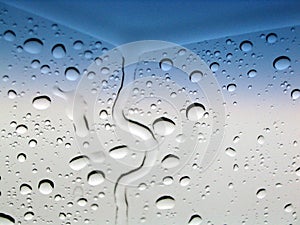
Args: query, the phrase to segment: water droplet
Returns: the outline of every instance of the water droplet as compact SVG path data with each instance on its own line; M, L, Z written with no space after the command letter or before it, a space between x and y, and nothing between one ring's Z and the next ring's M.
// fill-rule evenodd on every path
M252 78L256 76L257 75L257 71L253 69L253 70L248 71L247 76L248 74L248 77Z
M20 162L25 162L27 157L26 156L24 153L20 153L19 155L18 153L17 160Z
M298 99L300 96L300 90L298 89L294 89L291 93L291 98L294 100Z
M262 199L265 198L265 197L267 193L265 188L260 188L262 189L257 190L256 195L258 199Z
M175 207L175 199L173 197L169 196L163 196L159 198L158 198L156 202L156 207L161 210L166 210L171 209Z
M171 185L173 182L173 177L169 176L165 177L163 179L163 184L166 185Z
M258 144L263 145L265 141L265 139L263 135L259 135L257 138L257 140Z
M24 215L24 220L27 221L32 220L34 217L34 213L32 212L26 212Z
M277 35L275 33L271 33L267 35L266 38L267 42L271 44L276 42L277 40Z
M232 92L236 90L236 84L228 84L227 87L227 91Z
M8 98L11 99L15 99L17 97L17 93L13 90L9 90L8 93Z
M78 79L80 74L80 73L77 68L73 67L68 67L65 71L65 75L67 79L68 80L70 81L74 81Z
M179 181L180 185L183 186L188 186L190 182L190 177L189 176L186 176L182 177Z
M225 152L228 156L233 157L237 156L236 155L236 150L230 147L229 147L227 148L226 148Z
M38 142L34 139L31 139L28 144L29 144L29 147L33 147L31 148L36 147L37 143Z
M200 71L194 71L190 74L190 78L191 82L194 82L195 83L200 81L203 77L203 73Z
M202 104L198 103L193 103L187 107L186 116L188 120L192 121L196 121L200 120L203 116L205 112L205 108Z
M61 59L61 58L65 57L66 53L66 50L64 45L62 44L56 44L52 49L52 53L53 57L57 59Z
M16 35L13 31L9 30L8 30L4 32L3 36L4 40L11 42L15 40L16 39Z
M173 64L172 60L168 59L162 59L159 64L161 69L164 71L168 71L172 68Z
M27 132L28 129L27 126L26 126L22 124L23 125L18 125L16 128L16 132L19 134L23 134Z
M117 159L121 159L125 157L128 153L129 150L127 146L119 146L112 148L109 152L109 154L112 158Z
M22 195L26 195L31 193L32 191L32 187L30 185L26 184L22 184L20 187L20 192Z
M193 215L192 217L191 215L190 221L189 219L188 225L200 225L202 222L202 217L199 215Z
M210 67L211 71L214 72L218 71L220 65L218 64L220 63L215 62L211 64Z
M24 50L29 53L32 54L39 54L42 50L43 46L43 42L39 39L35 38L29 38L31 39L27 39L24 43Z
M245 52L248 52L252 50L253 46L252 42L251 42L247 40L245 41L243 41L240 45L240 49Z
M273 62L273 67L278 70L284 70L288 68L290 66L291 62L290 58L289 58L286 56L279 56L281 57L277 57Z
M11 216L7 214L3 213L0 212L0 224L3 225L14 225L15 223L15 219Z
M76 171L78 171L84 168L85 167L89 164L89 160L88 157L87 157L83 155L78 155L80 156L77 156L70 160L69 164L70 168Z
M284 207L284 211L288 213L292 212L294 208L292 204L290 202L288 205L287 203Z
M41 193L45 195L47 195L51 193L52 193L52 192L54 188L54 184L51 180L47 179L44 179L40 181L38 185L38 188L40 192Z
M300 176L300 167L296 169L295 172L297 176Z
M83 42L79 40L75 41L73 44L73 48L76 50L81 50L83 46Z
M37 96L39 97L35 97L32 102L33 107L38 110L45 110L50 107L51 103L51 99L47 96Z
M163 136L170 135L175 129L175 123L171 120L165 117L161 117L157 119L153 122L153 128L156 134Z
M83 198L79 198L81 199L78 199L77 204L82 207L86 206L87 202L87 199Z
M92 186L96 186L99 185L104 182L105 178L105 176L103 172L101 171L93 171L88 174L88 184Z
M161 162L162 163L162 167L163 167L167 169L173 168L179 165L180 161L179 157L175 155L171 154L169 154L163 158Z
M103 120L107 119L108 115L107 111L105 110L101 110L99 114L101 120L102 118Z

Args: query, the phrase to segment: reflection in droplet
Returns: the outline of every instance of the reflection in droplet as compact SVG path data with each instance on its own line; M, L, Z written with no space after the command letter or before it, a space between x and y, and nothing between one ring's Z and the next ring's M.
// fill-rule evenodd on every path
M40 181L38 185L38 188L40 192L41 193L45 195L47 195L51 193L52 193L53 189L54 189L54 185L53 181L52 181L48 179L44 179Z
M205 108L202 104L198 103L193 103L187 107L186 116L188 120L192 121L196 121L200 120L203 116L205 112Z
M156 133L162 136L170 135L175 129L175 123L171 120L165 117L161 117L157 119L153 122L153 128L155 132Z
M211 64L210 67L211 71L214 72L218 71L220 65L218 64L220 63L215 62Z
M257 138L257 140L258 144L263 145L265 141L265 139L263 135L259 135Z
M51 99L47 96L38 96L33 99L32 104L34 108L40 110L44 110L50 107L51 103Z
M29 38L31 39L27 39L24 43L24 46L23 47L26 52L33 54L39 54L42 50L43 46L43 42L39 39L35 38Z
M284 70L288 68L290 66L291 62L290 58L286 56L279 56L281 57L277 57L273 62L273 67L278 70Z
M171 209L175 207L175 199L173 197L169 196L163 196L159 198L158 198L156 202L156 207L161 210L166 210Z
M257 75L257 71L253 69L253 70L248 71L247 76L248 74L248 77L252 78L256 76Z
M232 92L236 90L236 84L231 83L233 84L228 84L227 86L227 90L228 92Z

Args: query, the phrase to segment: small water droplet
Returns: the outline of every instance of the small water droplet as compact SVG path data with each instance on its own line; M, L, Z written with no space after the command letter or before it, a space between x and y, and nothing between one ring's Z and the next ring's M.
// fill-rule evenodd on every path
M295 170L296 175L300 177L300 167Z
M182 176L184 177L180 178L179 182L181 186L188 186L190 182L190 177L188 176Z
M159 64L161 69L164 71L168 71L172 68L173 64L172 60L170 59L162 59Z
M24 46L23 47L25 51L31 54L39 54L42 50L43 46L43 42L39 39L35 38L29 38L31 39L27 39L24 43Z
M203 116L205 112L205 108L202 104L198 103L193 103L187 107L186 116L188 120L192 121L196 121L200 120Z
M54 185L53 181L52 181L48 179L44 179L40 181L38 185L38 188L40 192L41 193L45 195L47 195L51 193L52 193L53 189L54 189Z
M169 196L163 196L159 198L158 198L156 202L156 207L161 210L166 210L171 209L175 207L175 199L173 197Z
M253 70L248 71L247 76L248 74L248 77L252 78L256 76L257 75L257 71L253 69Z
M236 90L236 84L231 83L233 84L228 84L227 86L227 90L228 92L232 92Z
M258 199L262 199L265 198L267 193L265 188L261 188L257 190L256 195Z
M51 103L51 99L47 96L37 96L39 97L35 97L32 102L33 107L38 110L45 110L50 107Z
M125 157L128 153L129 150L127 146L119 146L112 148L109 152L109 154L112 158L117 159L121 159Z
M291 62L290 58L286 56L279 56L281 57L277 57L273 62L273 67L278 70L284 70L288 68L290 66Z
M200 81L203 77L203 73L200 71L196 71L198 70L194 71L190 74L190 78L191 82L194 82L195 83Z
M178 166L180 162L180 160L178 156L171 154L169 154L163 158L161 162L162 163L162 167L166 168L167 169L173 168Z
M70 160L69 164L70 168L76 171L78 171L84 168L85 167L89 164L89 160L88 157L87 157L83 155L78 155L80 156L77 156Z
M228 156L233 157L237 156L236 155L236 150L234 148L230 147L226 148L225 152Z
M13 31L9 30L8 30L4 32L3 36L4 40L11 42L15 40L16 39L16 35Z

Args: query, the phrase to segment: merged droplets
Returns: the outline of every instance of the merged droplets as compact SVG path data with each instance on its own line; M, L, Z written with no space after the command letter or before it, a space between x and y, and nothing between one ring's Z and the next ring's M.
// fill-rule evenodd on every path
M4 40L11 42L15 40L16 39L16 35L13 31L9 30L8 30L4 32L3 36Z
M166 210L171 209L175 207L175 199L171 196L163 196L159 198L156 201L156 207L161 210Z
M96 186L99 185L104 182L105 178L105 176L103 172L101 171L93 171L88 174L88 184L92 186Z
M27 52L31 54L39 54L42 50L43 46L43 42L39 39L35 38L30 38L25 41L23 45L23 49Z
M198 103L193 103L187 107L186 116L188 120L192 121L196 121L200 120L203 116L205 112L205 108L202 104Z
M66 50L64 45L62 44L56 44L52 49L52 51L51 51L54 58L59 59L63 58L63 56L64 58L66 54Z
M37 96L39 97L35 97L32 102L33 107L38 110L45 110L49 108L51 104L51 101L50 97L46 96Z
M74 67L68 67L65 71L65 75L67 79L67 80L72 81L74 81L78 79L80 75L80 73L78 69Z
M40 192L41 193L45 195L47 195L51 193L52 193L52 192L54 188L54 182L48 179L44 179L40 181L38 185L38 189Z
M258 199L262 199L266 197L267 192L265 188L260 188L262 189L258 189L256 193L256 196Z
M293 90L292 90L291 94L291 98L294 100L298 99L300 96L300 90L299 89L295 89Z
M252 42L251 42L247 40L245 41L243 41L240 45L240 49L244 52L248 52L252 50L253 46Z
M200 225L202 222L202 217L200 215L194 214L196 215L191 216L190 220L188 221L188 225Z
M165 117L161 117L157 119L153 122L153 128L156 134L163 136L170 135L175 129L175 123L171 120Z
M5 213L1 213L0 211L0 224L3 225L14 225L15 223L15 219L11 216Z
M290 66L291 62L290 58L286 56L279 56L281 57L277 57L273 62L273 67L278 70L284 70L288 68Z
M292 212L294 209L293 205L290 203L288 205L287 203L284 207L284 211L288 213Z

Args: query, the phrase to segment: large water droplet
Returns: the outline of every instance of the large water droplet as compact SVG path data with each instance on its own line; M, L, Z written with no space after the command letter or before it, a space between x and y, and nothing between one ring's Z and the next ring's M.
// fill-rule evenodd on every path
M88 174L88 181L89 185L94 186L100 185L100 184L104 182L105 178L105 176L103 172L101 171L93 171Z
M193 215L192 217L191 215L190 221L189 219L188 225L200 225L202 222L202 217L198 215Z
M3 36L4 40L9 41L11 42L15 40L16 36L16 35L13 31L9 30L8 30L4 32Z
M24 43L24 47L23 47L26 52L33 54L39 54L42 50L43 46L43 42L40 40L36 38L29 38L31 39L27 39Z
M236 84L231 83L233 84L228 84L227 86L227 90L230 92L232 92L236 90Z
M74 81L78 79L80 74L80 72L74 67L68 67L65 71L65 75L68 80L70 81Z
M284 211L289 213L293 211L294 209L293 205L290 203L288 205L287 203L284 207Z
M119 146L112 148L109 152L109 154L112 158L117 159L121 159L125 157L128 153L129 150L127 146Z
M155 132L156 133L162 136L170 135L175 129L175 123L171 120L165 117L161 117L157 119L153 122L153 128Z
M26 133L28 129L26 125L20 124L22 125L18 125L16 128L16 132L19 134L23 134Z
M257 71L253 69L253 70L248 71L247 76L248 74L248 77L252 78L256 76L257 75Z
M286 69L290 66L291 62L290 58L289 58L286 56L279 56L281 57L277 57L273 62L273 67L278 70L282 70Z
M70 160L69 164L70 168L76 171L78 171L84 168L85 167L89 164L89 160L88 157L87 157L83 155L78 155L80 156L77 156Z
M63 58L66 54L66 50L64 45L62 44L56 44L52 49L52 54L54 58L58 59Z
M172 68L173 64L172 60L170 59L162 59L159 64L161 69L164 71L168 71Z
M267 35L266 38L267 42L271 44L276 42L277 40L277 35L275 33L271 33Z
M215 62L211 64L210 67L211 71L214 72L218 71L220 65L218 64L220 63Z
M298 99L300 96L300 90L299 89L295 89L293 90L292 90L291 94L291 98L294 100Z
M53 181L52 181L48 179L44 179L40 181L38 185L38 188L40 192L41 193L45 195L47 195L51 193L52 193L53 189L54 189L54 185Z
M245 41L243 41L240 45L240 49L245 52L247 52L251 51L253 46L252 42L251 42L247 40Z
M51 103L51 99L47 96L38 96L33 99L32 104L34 108L40 110L44 110L50 107Z
M262 188L258 190L257 191L256 195L258 199L263 199L266 195L267 193L265 188Z
M167 169L173 168L179 165L180 161L179 157L175 155L171 154L169 154L163 158L161 164L162 162L162 166Z
M30 185L26 184L22 184L20 187L20 192L22 195L26 195L31 193L32 189L32 187Z
M156 207L161 210L164 210L171 209L175 207L175 199L173 197L169 196L163 196L159 198L158 198L156 202Z
M9 215L4 213L0 213L0 224L3 225L14 225L15 223L15 219Z
M198 103L193 103L187 107L186 116L189 120L193 121L197 121L201 119L203 116L205 112L205 108L202 104Z

